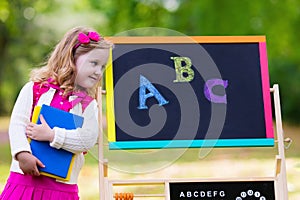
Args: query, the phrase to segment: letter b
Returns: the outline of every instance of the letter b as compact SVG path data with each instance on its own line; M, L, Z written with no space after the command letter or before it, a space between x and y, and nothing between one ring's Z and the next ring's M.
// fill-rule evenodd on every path
M191 59L187 57L171 57L172 61L173 59L174 61L176 76L176 80L173 81L176 82L189 82L193 80L194 78L194 72L192 68L191 69L192 64ZM182 64L185 63L185 65Z

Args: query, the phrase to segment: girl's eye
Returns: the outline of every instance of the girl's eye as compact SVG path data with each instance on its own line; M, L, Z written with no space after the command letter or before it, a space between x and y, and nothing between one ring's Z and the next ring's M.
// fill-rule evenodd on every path
M96 61L91 61L90 64L91 62L92 66L97 66L98 64L98 62Z

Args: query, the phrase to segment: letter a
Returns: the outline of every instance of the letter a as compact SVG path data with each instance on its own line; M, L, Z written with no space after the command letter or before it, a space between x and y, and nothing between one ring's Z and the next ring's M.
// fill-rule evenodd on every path
M192 64L191 59L187 57L171 57L172 61L173 59L174 61L176 76L176 80L173 81L176 82L189 82L193 80L194 78L194 72L191 68ZM183 64L183 63L185 63L184 67Z
M148 109L148 107L146 105L146 99L150 97L155 97L159 104L161 106L169 103L159 92L151 83L148 79L141 75L140 76L140 80L139 97L139 104L138 109ZM146 94L146 89L150 90L148 91L150 92Z

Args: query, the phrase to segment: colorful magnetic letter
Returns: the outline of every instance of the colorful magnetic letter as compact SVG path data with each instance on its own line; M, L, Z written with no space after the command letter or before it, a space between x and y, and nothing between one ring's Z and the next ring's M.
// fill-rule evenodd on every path
M176 82L189 82L193 80L194 78L194 72L192 68L191 70L192 63L190 58L186 57L171 57L172 60L174 60L175 69L176 73L176 80L173 81ZM182 64L185 63L184 65Z
M224 87L225 88L227 88L228 84L228 82L227 80L217 79L209 79L211 80L207 80L204 87L204 94L206 98L210 101L214 103L227 103L227 99L226 94L222 95L222 96L214 94L212 90L214 86L220 85Z
M164 105L169 103L159 92L151 83L148 79L141 75L140 76L140 80L139 97L139 104L138 109L148 109L148 107L146 105L146 99L148 99L150 97L155 97L157 100L160 106ZM146 89L148 89L149 93L146 94Z

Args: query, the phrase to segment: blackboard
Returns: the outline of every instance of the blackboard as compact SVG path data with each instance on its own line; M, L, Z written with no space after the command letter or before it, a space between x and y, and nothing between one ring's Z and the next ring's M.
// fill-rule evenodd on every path
M111 63L107 68L105 73L107 97L108 138L110 149L176 148L197 147L232 147L255 146L274 146L274 141L267 56L265 36L216 36L200 37L120 37L110 38L116 44L112 52Z

